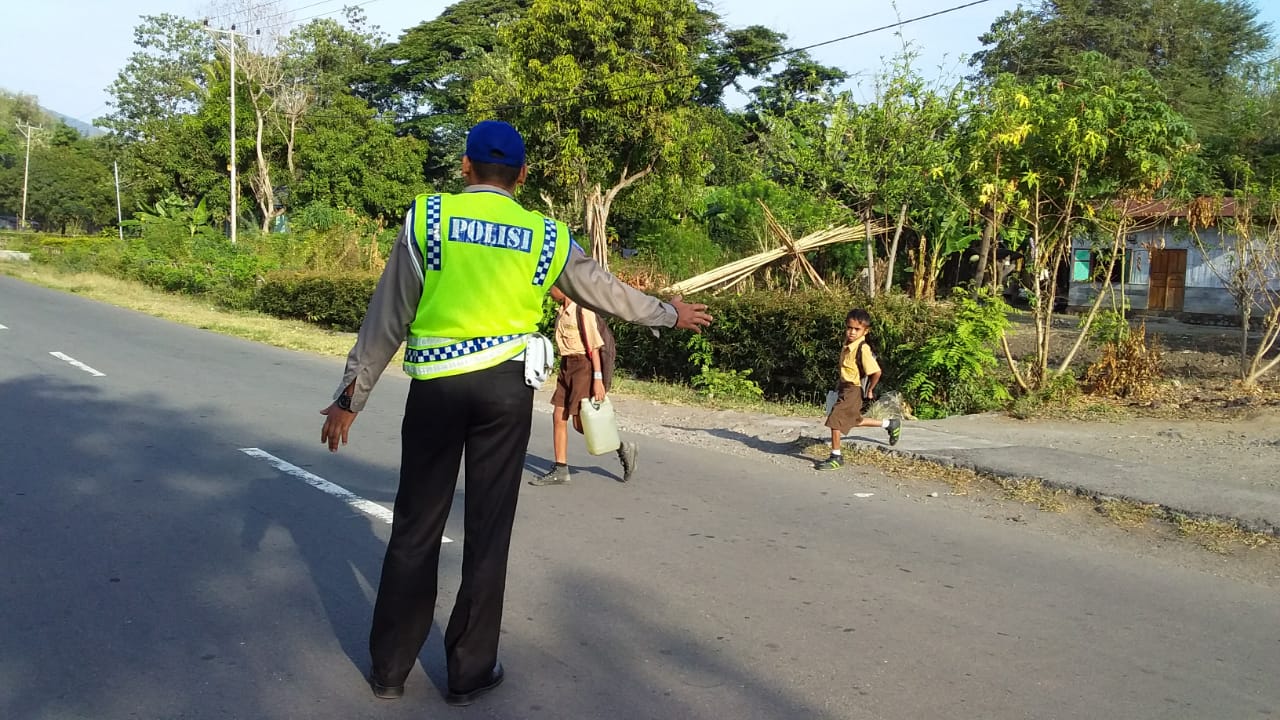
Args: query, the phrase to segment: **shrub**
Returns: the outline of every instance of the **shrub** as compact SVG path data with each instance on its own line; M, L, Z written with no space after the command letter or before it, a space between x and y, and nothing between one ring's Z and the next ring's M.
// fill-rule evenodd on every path
M1153 340L1148 340L1144 322L1139 328L1124 335L1121 339L1105 343L1100 358L1086 370L1084 381L1086 390L1091 393L1121 398L1142 397L1153 389L1160 376L1160 346Z
M700 393L709 398L724 397L747 400L760 400L763 396L763 392L759 385L750 379L751 370L723 370L715 367L713 350L707 338L700 334L692 334L686 344L690 351L690 362L699 368L699 372L691 380L692 386Z
M1098 312L1091 323L1089 329L1088 340L1093 347L1101 348L1110 343L1118 343L1128 338L1131 331L1130 325L1123 312L1111 309L1105 309ZM1080 322L1084 322L1083 315Z
M920 344L947 326L952 314L948 306L923 304L896 294L869 300L850 293L812 291L790 295L777 292L758 292L739 296L701 297L694 300L707 303L716 321L703 332L715 359L713 367L721 371L751 372L750 377L769 399L806 400L821 397L835 385L839 353L843 338L844 318L851 307L866 306L872 314L872 332L869 341L878 356L884 372L882 386L893 387L910 366L903 348ZM619 351L618 365L634 376L686 383L701 373L701 367L690 359L684 333L664 332L655 339L647 328L619 323L615 328Z
M253 300L253 307L261 312L279 317L303 320L342 331L356 332L365 315L378 279L376 275L313 275L281 272L269 275L258 289Z
M997 407L1011 400L1009 392L994 374L997 364L994 347L1008 323L1008 307L999 297L987 291L973 295L958 287L954 293L955 313L952 321L937 329L924 343L904 347L909 375L901 388L911 399L919 417L926 419L987 410Z
M635 242L639 252L639 259L647 262L661 274L681 279L693 276L718 265L722 255L722 249L710 239L705 227L688 222L672 223L663 221L648 223Z

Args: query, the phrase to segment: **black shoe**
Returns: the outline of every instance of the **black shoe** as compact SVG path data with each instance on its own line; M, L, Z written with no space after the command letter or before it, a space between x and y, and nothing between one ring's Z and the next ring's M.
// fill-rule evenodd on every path
M446 696L447 704L458 707L467 706L486 693L492 690L501 684L504 678L504 671L500 661L492 668L487 683L469 692L459 693L450 690Z
M383 685L375 678L371 672L367 678L369 684L374 695L379 698L386 699L397 699L403 696L404 688L404 684L392 686Z
M568 465L554 465L548 472L534 479L529 481L530 485L538 486L568 484L570 481L570 473Z
M900 438L901 432L900 426L901 424L900 420L896 418L889 419L889 425L887 429L889 440L889 445L892 446L896 445Z
M623 442L619 448L617 453L623 469L622 482L629 482L637 466L638 445L633 442Z
M832 454L826 459L821 461L815 462L813 466L815 470L833 470L841 468L843 464L841 455Z

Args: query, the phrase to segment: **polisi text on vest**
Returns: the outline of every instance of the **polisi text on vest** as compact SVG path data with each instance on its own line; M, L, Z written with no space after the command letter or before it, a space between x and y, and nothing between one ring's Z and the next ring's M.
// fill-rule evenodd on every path
M527 253L531 251L533 235L533 229L462 217L450 218L449 237L451 241L517 250Z

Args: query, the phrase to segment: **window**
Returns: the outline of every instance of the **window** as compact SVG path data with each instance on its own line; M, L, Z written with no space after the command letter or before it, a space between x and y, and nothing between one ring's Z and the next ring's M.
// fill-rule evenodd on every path
M1110 282L1119 284L1128 282L1129 276L1129 269L1133 263L1132 252L1128 250L1123 250L1110 270ZM1112 251L1093 252L1093 273L1095 281L1102 282L1112 256Z
M1079 283L1102 283L1108 279L1103 276L1107 271L1112 254L1110 250L1098 251L1086 249L1074 249L1072 259L1072 281ZM1110 282L1117 283L1128 282L1130 268L1133 260L1132 251L1124 250L1122 256L1118 258L1110 273Z
M1090 278L1090 261L1091 251L1087 249L1076 249L1073 251L1072 280L1074 282L1087 283Z

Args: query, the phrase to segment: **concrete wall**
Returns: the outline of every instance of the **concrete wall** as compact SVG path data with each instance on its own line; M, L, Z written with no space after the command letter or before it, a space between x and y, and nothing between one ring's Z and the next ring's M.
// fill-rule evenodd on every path
M1131 254L1124 294L1131 310L1147 310L1150 255L1150 249L1185 249L1187 253L1187 268L1182 312L1211 315L1234 315L1238 312L1234 301L1224 287L1220 275L1228 275L1234 261L1234 246L1236 239L1232 236L1223 237L1215 227L1198 231L1200 240L1209 253L1204 252L1182 225L1161 227L1132 234L1126 240L1126 250ZM1090 304L1101 288L1102 284L1071 282L1068 295L1069 304L1076 307ZM1077 238L1073 243L1073 249L1091 249L1088 238Z

